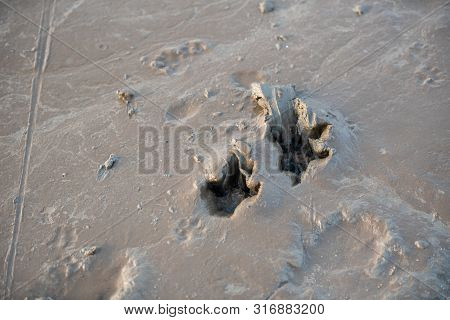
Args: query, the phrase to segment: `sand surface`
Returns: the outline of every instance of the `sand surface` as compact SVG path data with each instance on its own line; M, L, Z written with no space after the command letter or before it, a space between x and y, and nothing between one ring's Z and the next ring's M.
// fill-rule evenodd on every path
M22 1L0 0L0 218L1 298L21 299L185 299L391 299L448 299L450 272L450 131L450 5L441 0L368 1L357 8L355 1L340 0L318 1L275 1L261 10L257 0L213 1L110 1L58 0ZM152 141L158 143L157 154L143 157L143 132L155 133ZM156 170L142 170L141 164L149 159L158 164ZM189 170L176 169L175 162L190 165Z

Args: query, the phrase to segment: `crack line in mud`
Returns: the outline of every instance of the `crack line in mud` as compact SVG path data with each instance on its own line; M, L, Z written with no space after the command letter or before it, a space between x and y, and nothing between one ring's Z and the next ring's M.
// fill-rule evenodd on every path
M285 280L283 281L281 281L276 288L269 293L265 298L265 300L269 300L281 289L286 286L289 282L290 281Z
M36 120L39 102L43 81L43 76L49 55L50 46L51 40L50 33L44 32L44 25L48 28L52 26L55 9L55 0L54 0L49 8L49 1L44 1L41 16L41 26L38 33L38 39L34 69L34 76L32 80L31 97L28 123L27 128L26 140L19 182L19 189L18 194L14 200L14 220L12 237L5 261L5 272L6 276L5 285L5 296L9 298L14 277L14 269L17 251L18 240L20 232L21 223L23 219L23 214L25 194L25 189L27 182L31 154L33 135L34 129L36 125Z

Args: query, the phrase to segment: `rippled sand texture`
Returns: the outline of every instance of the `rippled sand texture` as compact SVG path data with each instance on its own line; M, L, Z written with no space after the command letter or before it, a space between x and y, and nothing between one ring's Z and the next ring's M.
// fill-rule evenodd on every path
M107 1L39 0L0 2L0 222L1 298L106 299L242 298L247 299L345 299L448 299L450 272L449 238L450 206L449 152L450 90L450 6L443 1L368 1L357 8L355 1L273 1L260 7L257 1ZM176 139L179 155L159 155L157 173L139 172L139 128L153 126L160 134L153 141L166 145L163 130L183 126L184 134ZM174 159L194 165L187 174L169 170ZM204 142L203 132L214 132L214 138Z

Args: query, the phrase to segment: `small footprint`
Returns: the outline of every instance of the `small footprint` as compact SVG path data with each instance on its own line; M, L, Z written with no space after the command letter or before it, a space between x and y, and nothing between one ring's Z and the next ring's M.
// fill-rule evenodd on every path
M198 216L194 216L188 219L184 218L180 220L174 230L175 236L177 241L182 242L189 241L201 234L203 230L204 226L201 220Z
M417 69L415 73L417 81L423 86L438 87L442 85L442 84L447 78L445 73L440 71L437 67L422 66Z
M201 54L209 50L210 46L205 41L197 40L191 40L181 45L174 47L165 48L161 52L154 60L150 62L150 67L158 73L163 74L171 75L175 74L178 68L183 61L193 56Z

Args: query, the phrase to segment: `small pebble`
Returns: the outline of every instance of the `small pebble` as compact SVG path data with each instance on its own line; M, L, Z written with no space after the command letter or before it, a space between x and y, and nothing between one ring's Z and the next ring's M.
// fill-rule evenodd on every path
M145 64L147 62L148 58L147 56L142 56L140 59L141 64Z
M364 11L362 5L358 4L353 7L353 12L358 16L359 16L363 15Z
M164 62L159 60L155 60L150 63L150 66L155 69L162 69L166 66Z
M428 241L424 240L418 240L414 242L415 246L419 249L426 249L430 245Z
M194 161L196 161L198 163L202 162L204 159L202 155L197 154L193 156Z
M271 0L264 0L259 3L259 9L262 14L264 14L272 11L276 8Z
M104 168L108 170L112 168L118 159L117 155L111 154L107 160L106 160L104 164L103 163Z
M97 250L96 246L93 246L89 248L83 248L81 251L83 255L87 257L87 256L91 256L95 254Z

